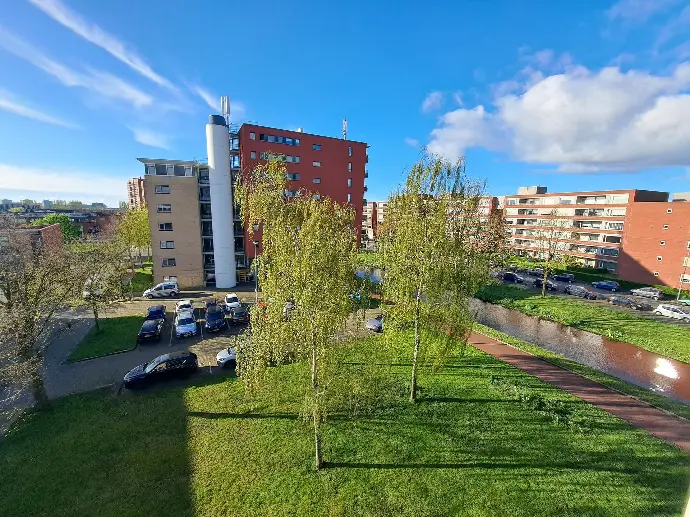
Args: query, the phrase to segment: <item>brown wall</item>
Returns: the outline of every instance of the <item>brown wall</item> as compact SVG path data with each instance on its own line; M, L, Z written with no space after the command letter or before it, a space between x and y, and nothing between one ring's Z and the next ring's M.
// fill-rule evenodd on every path
M620 279L650 284L661 284L677 288L683 267L683 258L690 256L690 252L687 248L690 241L690 202L639 202L628 205L625 221L625 228L617 272ZM656 256L661 256L662 260L658 261ZM654 276L654 271L658 272L658 276ZM669 208L673 213L666 213ZM669 227L664 231L664 225ZM690 269L686 272L690 274ZM662 240L665 244L661 245Z
M163 282L165 276L176 276L181 288L204 286L198 186L197 177L183 177L146 175L145 180L145 194L149 216L152 246L154 279L156 283ZM155 194L155 185L170 185L170 194ZM169 213L157 213L157 204L170 204L173 210ZM162 258L176 258L176 267L162 267ZM172 222L174 231L160 231L158 225L163 222ZM161 240L175 242L175 249L160 249Z

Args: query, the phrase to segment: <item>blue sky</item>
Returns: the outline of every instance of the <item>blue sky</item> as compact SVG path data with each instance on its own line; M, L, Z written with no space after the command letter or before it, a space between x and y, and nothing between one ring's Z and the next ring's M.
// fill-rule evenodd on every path
M499 0L440 1L423 7L417 2L350 1L346 2L259 2L162 0L132 1L48 0L4 0L0 22L0 197L101 200L113 205L125 198L125 180L143 173L136 157L205 158L205 122L220 95L230 95L234 120L288 128L303 127L307 132L339 137L343 117L348 117L350 138L371 144L367 199L384 199L418 157L423 146L450 159L465 155L469 174L485 179L493 195L513 194L518 186L541 184L554 191L636 188L675 191L690 191L690 2L686 0L564 0L559 2Z

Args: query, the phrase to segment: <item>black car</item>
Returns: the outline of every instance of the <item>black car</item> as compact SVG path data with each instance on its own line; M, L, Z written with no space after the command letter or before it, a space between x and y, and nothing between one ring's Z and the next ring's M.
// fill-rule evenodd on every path
M222 308L217 305L211 305L206 308L204 328L210 332L218 331L225 327L226 323L225 318L225 314Z
M575 277L573 274L567 273L558 273L560 274L555 274L551 276L551 280L566 282L571 283L575 281Z
M546 283L546 289L552 291L558 291L558 286L549 280L547 280ZM532 283L533 288L534 287L541 288L543 283L543 279L541 278L536 278Z
M238 307L230 309L230 321L234 324L243 324L248 323L250 318L249 313L245 306Z
M588 289L584 287L578 286L569 285L564 288L564 293L592 300L596 300L600 297L595 292Z
M536 269L528 269L526 273L530 276L532 276L543 277L544 273L543 269L539 268L534 268Z
M162 332L166 320L162 319L148 319L144 321L137 337L137 343L140 343L148 341L160 341Z
M191 352L182 351L162 355L155 358L151 361L137 366L128 372L124 377L124 386L129 389L145 386L157 381L176 377L183 377L194 373L198 367L197 355Z
M204 301L204 310L207 311L208 311L209 308L213 307L217 307L217 302L214 298L213 300L208 300Z
M157 305L153 306L150 306L147 311L146 320L152 320L165 319L166 309L165 305Z
M652 309L652 305L642 302L638 302L634 299L621 296L611 296L608 298L608 302L613 305L617 305L630 308L636 310L646 311Z
M524 279L520 276L515 273L511 272L503 272L500 277L504 282L515 283L523 283Z

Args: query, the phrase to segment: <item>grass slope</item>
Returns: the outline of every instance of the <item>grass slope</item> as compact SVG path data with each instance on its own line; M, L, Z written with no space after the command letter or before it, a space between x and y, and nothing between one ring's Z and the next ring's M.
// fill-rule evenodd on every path
M69 361L77 361L106 355L122 351L132 350L137 347L136 338L144 319L140 316L122 316L120 317L104 318L99 320L100 329L92 328L87 335L69 357Z
M329 516L489 516L678 515L682 510L690 474L690 456L581 401L470 347L433 378L423 372L420 401L412 406L404 398L409 370L408 353L385 352L379 337L361 341L343 354L342 380L365 379L386 387L371 412L357 405L358 382L337 401L342 407L360 408L357 416L333 415L325 425L325 470L314 473L311 428L299 419L302 390L296 382L309 374L303 364L272 367L261 391L251 400L236 379L208 378L185 388L181 385L117 397L100 393L58 399L51 409L28 416L0 444L0 515L103 516L220 516L318 515ZM491 375L503 377L547 398L564 402L590 430L577 434L520 404L516 399L490 385ZM373 355L377 366L361 367L360 362ZM400 339L392 350L403 350Z
M604 336L610 339L631 343L644 349L683 362L690 363L690 329L643 318L576 300L557 296L548 296L542 299L539 294L534 295L523 289L510 286L496 285L486 285L477 294L477 298L528 314L564 324Z

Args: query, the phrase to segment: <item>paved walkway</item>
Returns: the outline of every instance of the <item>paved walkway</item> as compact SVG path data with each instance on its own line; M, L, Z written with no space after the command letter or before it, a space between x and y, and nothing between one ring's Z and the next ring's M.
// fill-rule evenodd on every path
M690 452L690 422L670 414L641 401L615 391L584 377L560 368L530 354L480 334L474 332L468 341L472 346L522 370L610 413L653 435L677 446L686 452Z

